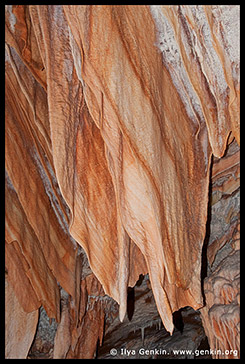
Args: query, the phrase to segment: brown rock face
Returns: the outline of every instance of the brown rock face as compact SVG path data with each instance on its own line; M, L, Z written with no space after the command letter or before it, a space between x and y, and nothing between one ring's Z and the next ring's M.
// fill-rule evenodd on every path
M205 307L201 309L202 317L205 329L209 337L210 346L214 351L213 358L224 358L228 359L237 357L236 353L240 351L240 278L240 266L239 251L235 251L222 261L219 266L209 278L205 280L204 287L204 291L207 303Z
M239 162L239 149L234 140L228 147L224 157L220 159L214 158L212 169L211 194L211 216L209 238L209 243L207 249L207 259L209 271L207 276L204 281L204 286L205 306L200 310L204 328L209 338L210 347L213 351L212 358L238 358L240 350L240 244L239 191L239 177L240 173Z
M7 358L26 358L37 327L39 307L43 307L50 319L54 318L58 324L51 354L53 358L95 358L98 341L102 345L104 333L118 314L122 322L127 312L128 287L134 287L140 275L148 274L156 306L165 329L172 335L174 328L173 313L187 306L200 310L210 349L220 349L229 358L239 351L239 269L237 264L239 256L239 210L237 193L239 189L239 6L219 6L49 5L10 5L5 8L6 142L6 301ZM19 313L15 324L26 332L23 341L11 331L20 332L11 325L11 309ZM114 307L119 304L119 313Z

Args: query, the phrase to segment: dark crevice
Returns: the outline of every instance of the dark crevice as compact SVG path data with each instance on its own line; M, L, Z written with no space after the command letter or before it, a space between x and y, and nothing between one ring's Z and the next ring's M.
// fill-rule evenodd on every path
M129 321L131 321L134 313L135 307L135 294L134 287L128 287L127 302L127 314Z
M201 271L201 287L203 299L204 306L205 304L204 283L204 279L207 277L208 269L207 251L208 245L210 238L211 215L211 207L212 187L212 182L211 177L212 175L213 157L212 155L210 166L210 177L209 184L208 201L207 214L206 229L206 233L202 249Z
M183 333L184 325L183 317L182 316L181 309L179 310L174 312L173 315L173 323L176 329L181 332L181 334Z
M129 321L131 321L135 310L135 291L134 287L128 287L127 294L127 314ZM135 285L136 286L138 287L141 286L142 282L143 282L144 276L145 275L141 274L140 273L139 278Z

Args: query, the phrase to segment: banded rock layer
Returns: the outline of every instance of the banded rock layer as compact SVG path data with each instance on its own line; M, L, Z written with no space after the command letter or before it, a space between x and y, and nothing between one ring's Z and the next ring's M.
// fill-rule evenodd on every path
M89 273L99 281L105 294L113 298L120 306L120 319L125 318L128 286L134 286L140 274L148 273L157 307L163 323L169 333L173 332L172 313L185 306L197 309L203 306L201 283L202 248L206 232L211 158L224 156L227 145L235 138L239 144L239 6L119 6L107 5L85 6L77 5L33 6L6 6L6 261L7 279L25 313L35 312L43 305L49 317L60 321L60 287L69 294L75 329L83 316L79 312L86 289L81 289L81 283ZM97 337L102 338L99 329Z

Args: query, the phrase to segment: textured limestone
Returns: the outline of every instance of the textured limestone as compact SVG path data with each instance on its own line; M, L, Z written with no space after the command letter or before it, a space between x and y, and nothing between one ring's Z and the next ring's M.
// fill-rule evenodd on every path
M204 286L204 291L206 299L206 303L205 307L201 309L202 318L205 330L209 338L210 348L214 350L213 358L218 359L222 358L229 359L238 359L240 356L240 251L236 250L223 259L212 275L205 279Z
M228 147L224 157L220 159L214 159L212 169L211 200L210 223L210 227L207 251L207 256L208 274L204 281L204 286L205 306L200 310L204 328L209 340L210 347L213 351L212 358L216 358L236 359L240 357L240 186L240 165L238 157L239 153L239 148L234 140Z
M104 309L97 300L92 309L85 305L86 295L90 296L89 276L98 285L96 295L102 290L104 295L113 298L120 306L119 317L123 320L127 310L127 289L135 285L140 274L149 274L156 305L165 328L172 334L174 328L172 313L187 305L197 310L203 306L201 272L203 243L205 238L208 208L210 175L215 186L211 201L221 204L220 197L233 195L239 186L239 147L226 157L227 144L239 142L239 6L210 6L58 5L12 5L5 8L6 139L6 266L9 278L17 298L25 312L34 312L43 305L49 317L60 323L57 333L54 352L56 357L93 357L97 343L103 336ZM228 212L226 234L232 237L238 233L235 204ZM223 247L226 239L219 235L207 253L210 266L216 262L217 251ZM70 297L60 310L60 286ZM30 300L24 300L28 291ZM67 338L66 343L62 342L63 335ZM83 343L89 340L90 346Z
M26 358L34 337L38 320L38 310L34 310L31 312L27 313L19 302L16 296L13 288L6 277L5 282L5 348L5 357L11 359L21 359Z

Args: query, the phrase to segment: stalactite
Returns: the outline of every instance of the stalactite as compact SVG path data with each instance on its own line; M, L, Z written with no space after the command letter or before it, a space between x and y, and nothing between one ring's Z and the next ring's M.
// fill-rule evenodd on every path
M171 336L174 329L172 314L187 305L199 311L210 297L207 292L203 298L202 279L203 245L207 235L209 204L228 207L226 232L211 240L207 253L210 277L206 281L216 295L211 274L220 263L219 250L226 252L226 257L234 250L238 251L238 221L235 202L230 207L225 205L226 198L235 194L239 187L239 99L240 91L239 68L239 5L10 5L5 8L5 96L6 123L5 134L6 158L6 266L8 281L21 307L26 314L37 312L43 306L49 316L59 323L56 340L55 356L70 358L94 358L98 340L102 343L107 296L119 305L119 317L122 322L126 319L128 287L134 287L140 275L148 274L155 301L161 320L154 323L161 331L161 321ZM65 290L69 296L66 309L60 313L61 289ZM208 318L214 327L219 319L216 312ZM215 341L224 328L219 321ZM230 345L235 340L230 332L229 340L221 345ZM146 326L139 325L143 343ZM238 314L234 311L236 331L238 326ZM63 329L68 341L62 345ZM228 284L225 296L233 293ZM210 180L214 189L210 200ZM226 155L227 146L231 146L231 152ZM211 336L207 322L206 333ZM232 242L227 249L227 239Z

